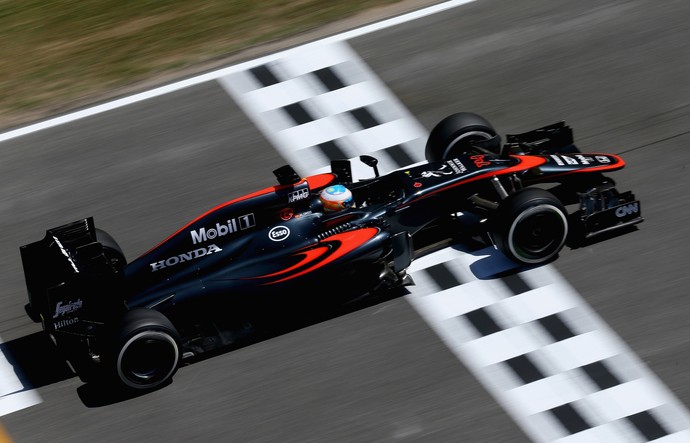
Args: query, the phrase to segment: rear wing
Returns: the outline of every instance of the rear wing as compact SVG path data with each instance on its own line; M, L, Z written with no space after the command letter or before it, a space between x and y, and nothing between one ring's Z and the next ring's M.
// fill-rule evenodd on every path
M79 333L82 328L80 321L92 316L98 311L96 304L91 302L96 287L112 292L113 270L108 264L101 245L97 240L93 219L90 217L47 230L45 237L41 240L20 247L29 301L25 311L34 322L42 322L45 330L52 331L63 329L68 332Z

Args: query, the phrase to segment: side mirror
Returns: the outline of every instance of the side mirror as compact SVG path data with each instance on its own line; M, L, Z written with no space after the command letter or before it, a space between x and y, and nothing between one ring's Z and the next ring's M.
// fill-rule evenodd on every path
M367 155L361 155L359 158L362 162L368 166L373 168L374 170L375 177L379 177L379 173L377 165L378 161L375 157Z

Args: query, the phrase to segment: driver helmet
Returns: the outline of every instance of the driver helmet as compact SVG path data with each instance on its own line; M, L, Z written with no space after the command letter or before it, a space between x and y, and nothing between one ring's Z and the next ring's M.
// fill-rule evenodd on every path
M350 208L354 206L354 202L352 193L349 189L342 185L339 184L330 186L321 191L319 198L323 206L325 212L334 212Z

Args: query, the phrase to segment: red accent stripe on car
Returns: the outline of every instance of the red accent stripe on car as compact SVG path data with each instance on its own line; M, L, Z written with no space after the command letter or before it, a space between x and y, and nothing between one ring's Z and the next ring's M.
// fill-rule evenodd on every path
M320 242L335 246L330 255L324 259L305 269L289 276L278 280L266 283L267 284L273 284L278 283L292 279L313 271L322 267L342 257L357 248L371 239L379 233L379 228L364 228L337 234L328 237Z
M310 189L317 189L325 186L335 179L335 175L330 173L324 173L305 178L295 184L281 185L277 185L260 190L223 203L207 211L194 219L182 227L145 253L142 256L147 254L159 247L173 237L204 217L235 203L259 196L271 193L276 191L293 187L307 182Z
M303 252L295 255L298 256L304 256L298 263L283 270L253 278L265 278L272 277L284 274L290 272L315 261L327 254L330 248L328 245L324 245Z
M319 174L312 176L307 177L306 179L309 185L309 189L318 189L326 186L332 182L337 177L331 173L322 173L324 174Z
M422 195L417 199L411 201L402 206L407 206L413 202L436 194L440 192L444 192L448 189L494 176L498 176L531 169L546 163L546 158L542 157L523 155L517 156L512 154L511 157L518 159L519 163L510 167L496 171L491 171L463 180L457 182L448 186L441 188L427 194Z

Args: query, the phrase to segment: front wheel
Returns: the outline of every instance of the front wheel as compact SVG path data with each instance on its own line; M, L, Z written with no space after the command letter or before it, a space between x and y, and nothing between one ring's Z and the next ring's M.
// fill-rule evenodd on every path
M115 331L111 346L108 351L107 362L119 382L128 388L136 390L149 390L157 387L169 381L177 370L180 360L179 334L168 318L161 313L151 309L138 308L127 312L122 318L119 328Z
M568 234L568 219L566 210L559 200L552 194L545 190L537 188L527 188L508 197L500 203L492 219L492 232L495 244L504 254L517 263L524 265L537 265L547 262L556 256L562 248Z
M446 117L433 128L428 138L425 150L425 157L429 162L446 160L468 154L493 154L500 155L501 151L500 138L490 123L480 115L467 112L460 112Z

